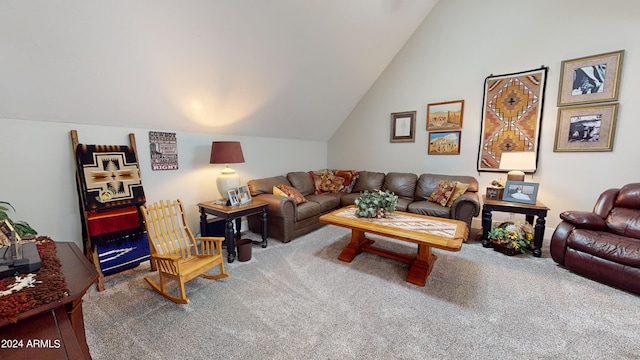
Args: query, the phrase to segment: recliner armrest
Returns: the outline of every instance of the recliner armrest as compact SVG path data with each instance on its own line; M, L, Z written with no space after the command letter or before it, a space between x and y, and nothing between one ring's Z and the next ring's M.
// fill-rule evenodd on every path
M561 219L570 223L579 228L591 230L606 230L607 228L606 224L603 218L596 214L592 212L582 211L565 211L560 214Z

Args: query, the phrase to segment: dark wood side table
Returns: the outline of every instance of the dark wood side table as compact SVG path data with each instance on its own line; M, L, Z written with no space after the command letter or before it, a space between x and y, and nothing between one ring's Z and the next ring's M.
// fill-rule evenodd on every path
M82 308L82 298L88 289L98 278L98 274L95 268L87 259L75 244L71 242L56 242L56 253L61 263L61 269L70 292L68 296L58 301L43 305L25 312L17 316L17 323L0 323L0 339L7 347L0 349L3 359L91 359L90 353L86 341Z
M207 230L207 214L219 217L225 220L225 243L227 248L228 258L228 262L231 263L235 260L236 255L235 246L235 241L240 240L241 234L240 230L241 226L241 217L260 213L262 214L261 223L261 230L262 242L255 241L252 243L261 244L263 248L267 248L267 211L268 203L260 200L253 200L249 203L236 206L228 206L216 204L214 201L203 202L198 204L200 211L200 228L202 236L209 236ZM237 232L234 233L234 219L236 226Z
M534 216L538 217L534 226L534 244L533 255L540 258L546 222L545 219L549 208L539 201L536 201L536 204L528 204L488 199L483 194L482 226L483 232L483 246L488 248L492 246L488 238L488 234L491 229L492 223L492 211L506 212L524 214L527 222L533 225Z

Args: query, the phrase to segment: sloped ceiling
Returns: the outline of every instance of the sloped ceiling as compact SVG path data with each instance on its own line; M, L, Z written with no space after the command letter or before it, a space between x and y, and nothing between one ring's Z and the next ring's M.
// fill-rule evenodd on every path
M0 0L0 117L16 119L144 128L162 131L180 131L325 141L329 139L434 6L438 0L146 0L88 1L84 0L34 1Z

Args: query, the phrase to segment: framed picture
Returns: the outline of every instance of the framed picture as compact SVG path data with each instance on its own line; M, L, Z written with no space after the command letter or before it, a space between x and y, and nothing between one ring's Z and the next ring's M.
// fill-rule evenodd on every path
M16 235L15 236L16 241L20 241L21 239L19 235L15 231L13 227L9 222L7 219L0 221L0 246L10 246L11 242L11 237L12 233Z
M561 68L560 82L558 96L558 106L574 105L579 104L612 101L618 100L618 91L624 50L585 57L562 61Z
M429 136L428 155L458 155L460 152L460 143L461 131L450 131L448 132L429 132Z
M464 100L456 100L454 101L442 102L438 103L428 104L427 111L426 130L429 131L462 129L464 102Z
M240 187L239 187L237 191L238 198L240 202L240 204L245 204L251 202L251 196L249 190L248 185L244 185Z
M415 142L415 131L416 111L412 111L408 112L400 112L391 114L391 135L390 142L394 143L397 142Z
M232 206L236 206L240 204L240 200L239 200L237 191L236 189L232 189L227 191L228 195L229 205Z
M512 202L524 203L529 204L535 204L536 202L539 184L537 183L526 182L516 181L511 181L507 180L505 186L502 199L503 201Z
M565 108L559 108L554 150L554 152L602 151L612 151L618 104L607 104L586 106Z

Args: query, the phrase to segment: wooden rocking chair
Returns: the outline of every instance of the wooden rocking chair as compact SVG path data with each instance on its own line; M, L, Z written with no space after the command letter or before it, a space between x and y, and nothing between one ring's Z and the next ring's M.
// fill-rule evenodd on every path
M200 276L209 279L219 279L229 277L224 268L224 259L222 255L222 247L223 237L203 237L195 238L188 226L182 202L178 199L174 201L163 201L140 207L146 225L150 246L151 262L155 264L159 273L160 286L148 276L144 277L154 290L175 303L186 304L190 300L186 297L184 284L195 277ZM180 296L177 297L167 292L166 279L178 281ZM219 266L219 274L210 274L204 273L215 266Z

